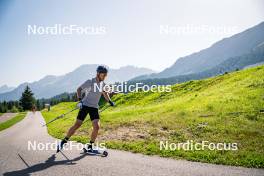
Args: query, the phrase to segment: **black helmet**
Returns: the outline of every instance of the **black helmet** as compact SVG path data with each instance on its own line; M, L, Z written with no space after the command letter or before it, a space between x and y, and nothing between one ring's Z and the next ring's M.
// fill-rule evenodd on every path
M104 66L98 66L96 71L98 72L96 73L108 73L108 69Z

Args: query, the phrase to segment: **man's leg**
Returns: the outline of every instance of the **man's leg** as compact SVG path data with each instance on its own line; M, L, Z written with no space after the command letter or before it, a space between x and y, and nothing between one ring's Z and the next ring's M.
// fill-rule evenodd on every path
M75 132L82 124L87 115L88 112L86 108L84 107L82 108L81 108L78 114L77 119L75 123L68 131L66 136L61 142L58 146L57 148L57 152L59 152L63 147L63 146Z
M75 123L68 131L66 137L62 140L60 144L57 148L57 152L58 152L62 149L64 144L68 142L69 139L75 132L82 124L83 121L78 119L77 119Z
M92 119L92 123L93 129L91 134L90 143L89 145L88 143L88 149L92 149L92 146L95 141L97 137L100 126L100 120L98 119L94 119L93 121Z
M95 142L95 141L97 137L100 126L100 120L98 119L94 119L92 122L93 129L91 135L91 142Z
M75 123L68 131L66 137L67 138L69 139L82 124L83 122L84 121L77 119Z
M85 119L88 113L87 108L88 107L83 106L80 110L77 116L77 118L75 124L69 129L65 138L66 139L68 140L75 132L82 124Z

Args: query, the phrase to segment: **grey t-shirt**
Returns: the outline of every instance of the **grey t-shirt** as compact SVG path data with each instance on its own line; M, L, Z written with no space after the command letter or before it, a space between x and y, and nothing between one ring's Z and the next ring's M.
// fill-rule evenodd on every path
M85 93L85 95L83 99L82 98L83 105L90 107L97 108L99 107L98 104L103 91L103 86L104 88L105 84L102 80L100 83L97 83L96 78L92 78L94 79L90 79L85 82L80 86L82 89L82 93Z

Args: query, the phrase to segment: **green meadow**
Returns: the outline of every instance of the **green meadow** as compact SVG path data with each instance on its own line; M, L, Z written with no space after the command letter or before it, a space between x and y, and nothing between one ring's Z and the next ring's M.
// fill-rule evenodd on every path
M1 131L8 128L22 120L23 120L26 115L26 112L21 112L19 113L14 117L13 118L6 121L2 123L0 123L0 131Z
M108 148L128 151L150 155L210 163L259 168L264 168L264 114L259 112L264 106L264 66L256 67L230 73L207 79L194 81L173 85L171 92L162 92L158 93L148 92L142 92L116 95L112 98L116 105L115 107L110 107L106 104L102 105L101 109L107 108L101 114L101 127L98 142L105 142ZM189 140L198 143L204 141L215 143L237 143L237 150L211 150L207 149L201 150L160 150L160 141L168 141L168 143L183 143ZM49 134L57 138L63 138L69 127L74 123L77 114L77 110L66 117L48 125L48 130ZM43 109L42 113L46 121L48 121L59 115L66 112L75 107L76 102L70 103L61 103L51 108L50 113ZM79 142L88 143L91 131L91 124L89 119L71 139Z

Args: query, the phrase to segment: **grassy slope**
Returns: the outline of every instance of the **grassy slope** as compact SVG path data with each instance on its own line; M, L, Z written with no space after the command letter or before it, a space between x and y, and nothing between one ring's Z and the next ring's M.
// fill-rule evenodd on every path
M113 98L117 106L106 109L101 115L101 130L99 140L106 143L108 147L118 149L147 154L165 156L163 157L181 158L194 161L233 165L237 165L249 167L264 167L264 115L252 111L264 108L264 66L260 66L254 68L223 75L208 79L196 81L192 81L173 86L171 93L133 93L126 95L118 95ZM208 150L200 151L189 151L177 150L173 151L159 150L159 142L160 140L178 143L190 140L197 142L201 141L238 143L238 151L212 151ZM62 138L67 130L74 121L77 112L70 114L68 119L59 120L49 126L48 130L50 134L58 138ZM44 119L49 120L74 107L76 103L62 103L52 108L50 112L43 111ZM82 142L87 142L90 131L86 130L91 128L91 123L85 123L78 132L72 139ZM224 114L234 111L250 111L246 113ZM216 114L213 116L199 117L204 114Z
M25 112L22 112L18 114L14 117L13 118L6 121L2 123L0 123L0 131L4 130L5 129L10 127L23 119L24 119L24 118L26 114Z

